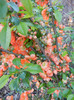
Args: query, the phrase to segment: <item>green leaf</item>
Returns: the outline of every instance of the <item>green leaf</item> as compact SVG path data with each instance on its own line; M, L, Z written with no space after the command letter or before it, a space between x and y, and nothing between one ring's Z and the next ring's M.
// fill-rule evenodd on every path
M17 66L20 66L21 65L21 61L20 58L17 58L13 59L12 63Z
M16 90L19 86L19 79L18 78L11 80L11 82L9 84L10 91L11 90Z
M62 57L64 57L67 53L68 55L67 51L65 51L62 53Z
M74 100L74 94L70 94L69 96L68 94L67 100Z
M32 55L30 54L35 54L35 52L34 51L30 51L29 54Z
M74 41L72 41L72 46L74 49Z
M30 88L30 80L29 82L30 77L30 73L26 72L26 74L25 79L22 80L24 88L25 87L26 88Z
M53 3L54 6L58 1L59 0L54 0Z
M64 74L62 75L64 80L68 79L67 78L66 74Z
M26 14L22 19L27 18L33 17L33 15Z
M74 31L74 29L71 27L66 27L62 30L67 31Z
M10 28L8 24L6 24L0 33L0 43L3 48L6 49L8 48L11 40L11 32Z
M57 5L58 8L63 9L64 7L64 5L59 5L61 4Z
M73 33L71 34L70 35L71 39L74 40L74 33Z
M67 14L73 14L74 12L74 11L71 11Z
M0 18L2 18L6 17L7 11L7 4L6 0L0 0Z
M17 31L23 35L25 35L26 37L28 30L28 26L23 22L21 22L17 27Z
M62 18L62 16L61 12L57 11L59 10L54 10L54 15L57 21L60 22L61 22Z
M33 40L29 41L31 42L26 43L26 45L24 45L28 48L33 45Z
M25 8L30 15L34 14L32 12L32 5L31 0L21 0L22 3Z
M3 75L0 79L0 89L3 88L8 81L9 77L9 75Z
M21 72L18 77L22 79L25 79L26 73L25 72Z
M63 97L67 97L68 95L72 93L73 92L69 89L65 89L63 92Z
M43 72L40 65L35 64L31 63L28 63L23 66L28 68L25 69L25 71L31 72L29 73L36 74L42 72ZM29 67L27 67L27 66L28 66Z
M15 73L17 73L19 70L14 67L9 67L8 70L10 74Z
M55 93L53 93L53 98L58 98L57 97L57 94ZM55 99L55 100L56 100L57 99Z
M27 11L20 11L17 13L21 13L28 14ZM23 10L24 10L24 9L23 8Z
M36 33L37 38L43 37L42 36L41 32L38 28L37 33L37 35Z
M17 5L13 2L9 2L8 5L12 7L14 10L14 11L19 12L19 9Z
M17 17L12 16L10 20L14 25L19 25L20 21L19 23L19 18Z
M52 82L48 82L47 85L49 87L54 87L53 83Z
M47 92L48 94L52 94L56 89L57 88L50 88Z
M70 69L72 74L73 73L74 75L74 68L71 67Z
M48 12L52 12L53 10L54 9L50 8L49 7Z
M71 85L74 90L74 82L71 82Z

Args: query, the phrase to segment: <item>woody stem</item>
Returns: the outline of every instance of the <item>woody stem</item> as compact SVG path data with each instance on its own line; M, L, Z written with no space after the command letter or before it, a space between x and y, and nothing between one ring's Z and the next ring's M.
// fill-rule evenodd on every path
M56 25L55 27L54 22L55 18L54 20L53 10L50 14L51 14L53 27L52 26L55 36L56 34ZM58 54L59 52L58 44L57 37L55 37L55 41L57 49ZM52 9L52 4L51 0L49 0L50 6Z

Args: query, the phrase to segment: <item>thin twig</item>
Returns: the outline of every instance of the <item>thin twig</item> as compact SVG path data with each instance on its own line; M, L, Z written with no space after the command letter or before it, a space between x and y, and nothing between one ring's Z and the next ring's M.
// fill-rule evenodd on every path
M1 48L0 51L0 52L4 52L15 55L16 57L20 56L12 52Z
M49 57L45 54L45 52L43 48L40 44L38 38L34 40L36 41L36 42L39 46L42 52L45 56L48 62L50 61Z
M51 14L53 27L54 34L56 35L56 26L54 24L54 18L53 11L49 14ZM55 40L57 48L57 52L59 53L58 43L57 38L56 36L55 39ZM52 7L52 3L51 0L49 0L50 4L50 7Z
M42 52L45 56L48 62L51 61L55 64L53 60L52 61L51 57L48 57L45 53L44 49L39 42L39 39L38 38L34 40L36 41L36 42L39 46ZM31 18L29 18L32 23L35 24Z

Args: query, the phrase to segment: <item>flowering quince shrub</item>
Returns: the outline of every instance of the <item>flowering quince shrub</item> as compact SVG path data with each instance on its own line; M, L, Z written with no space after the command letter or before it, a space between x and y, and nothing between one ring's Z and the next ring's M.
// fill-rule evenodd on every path
M70 67L72 60L69 56L67 49L68 43L65 42L64 38L66 35L67 31L71 31L72 33L73 29L70 27L65 27L67 26L61 24L62 16L61 12L60 12L63 8L63 6L59 3L57 1L47 0L0 0L0 89L2 89L6 84L11 77L12 79L9 84L9 88L10 90L20 94L20 96L19 100L74 100L74 94L73 96L74 90L74 84L73 80L74 76L74 69ZM13 100L14 96L12 94L8 96L4 98L4 97L0 100Z

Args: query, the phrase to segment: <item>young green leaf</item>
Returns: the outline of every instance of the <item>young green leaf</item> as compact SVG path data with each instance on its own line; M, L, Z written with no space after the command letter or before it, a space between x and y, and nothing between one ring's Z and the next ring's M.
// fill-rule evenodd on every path
M8 68L9 74L20 72L19 71L19 70L14 67L10 67Z
M2 18L6 17L7 11L7 4L6 0L0 0L0 18Z
M71 82L71 85L74 90L74 82Z
M8 81L9 77L9 75L3 75L0 79L0 89L3 88Z
M17 27L17 31L23 35L25 35L26 37L28 30L28 26L23 22L21 22Z
M65 81L67 78L66 74L63 73L62 76L62 77Z
M74 94L70 94L69 96L68 94L67 100L74 100Z
M60 11L56 10L54 10L54 15L57 21L60 22L61 22L62 18L62 15Z
M62 57L63 57L68 54L67 51L65 51L62 53Z
M66 27L62 30L67 31L74 31L74 29L71 27Z
M25 8L30 15L34 14L32 12L32 5L31 0L21 0L22 3Z
M17 66L20 66L21 65L21 61L20 58L17 58L13 59L12 63Z
M47 92L48 94L52 94L56 89L57 88L50 88Z
M26 73L25 72L21 72L18 77L18 78L25 79Z
M72 93L73 92L69 89L65 89L63 92L63 97L67 97L68 95Z
M8 48L11 40L11 32L10 28L8 24L6 24L0 33L0 43L3 48L6 49Z
M16 90L19 86L19 79L18 78L11 80L11 82L9 84L10 91L11 90Z
M25 69L25 71L31 72L29 73L36 74L42 72L43 72L40 65L35 64L31 63L28 63L23 66L28 68ZM28 66L29 67L27 67L27 66Z
M8 5L12 7L14 10L14 11L19 12L19 9L17 5L13 2L9 2Z

